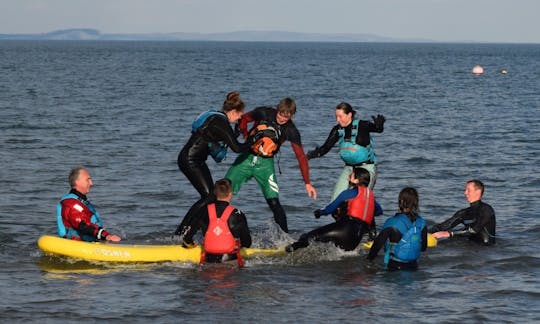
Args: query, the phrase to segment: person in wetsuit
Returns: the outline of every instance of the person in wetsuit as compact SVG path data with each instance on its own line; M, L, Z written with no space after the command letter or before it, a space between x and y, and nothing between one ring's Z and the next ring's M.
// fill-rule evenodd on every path
M493 209L489 204L485 203L481 200L484 192L484 185L480 180L474 179L466 183L464 194L470 206L456 212L452 217L441 223L432 226L429 231L436 238L447 238L459 236L465 236L475 242L485 245L491 245L495 243L496 227L496 222L495 213ZM455 231L450 231L459 224L465 225L463 229Z
M419 215L419 199L418 192L413 187L407 187L402 189L398 197L398 203L400 212L386 220L381 231L375 239L366 258L370 261L374 260L381 248L385 246L385 257L384 262L387 269L391 271L400 270L412 270L417 269L420 252L426 250L428 243L427 236L428 232L425 224L425 220Z
M92 241L110 241L117 242L121 240L119 236L108 232L103 227L98 213L95 208L88 199L87 196L93 183L89 172L86 168L80 167L76 167L71 170L68 178L71 188L68 194L64 195L57 207L57 224L59 236L73 240Z
M274 166L274 155L278 152L281 145L287 140L291 142L292 148L298 161L300 169L308 196L315 200L317 196L315 188L311 185L309 177L309 165L302 146L300 133L291 119L296 111L296 104L292 98L283 98L276 107L258 107L243 115L239 123L239 127L245 137L249 138L255 136L262 137L256 140L250 152L240 154L228 171L225 177L232 181L234 194L238 193L242 184L254 177L262 190L268 205L273 213L275 221L285 233L289 233L285 211L279 201L279 189ZM250 132L250 136L248 136L248 123L254 124Z
M351 105L345 102L341 102L335 109L335 113L338 124L331 129L330 133L325 142L322 146L318 146L313 150L307 152L307 159L320 158L329 152L335 144L339 142L339 153L341 158L344 162L345 166L335 186L331 200L332 201L344 190L346 190L348 185L348 178L354 166L364 168L370 172L371 178L369 188L373 190L376 180L376 159L373 147L373 143L370 133L382 133L384 129L385 116L381 115L373 116L373 122L363 120L355 119L356 112Z
M210 154L218 163L226 151L227 147L231 148L235 152L244 152L250 149L250 143L239 143L236 138L237 136L229 124L234 123L238 121L244 112L245 105L240 96L239 92L230 92L223 104L222 111L218 112L206 112L200 115L194 123L191 136L179 154L177 162L180 170L184 174L200 195L200 199L196 201L188 211L174 233L176 235L182 235L193 222L196 215L201 214L201 210L207 207L205 206L214 199L212 193L214 183L208 166L205 162Z
M229 179L222 179L215 182L214 193L216 197L216 201L208 204L206 209L197 217L192 225L187 231L184 236L183 247L194 247L193 236L199 229L204 233L204 240L202 246L204 253L200 261L214 263L229 260L239 259L241 265L240 247L251 247L252 240L245 214L229 204L232 198L232 185ZM221 222L217 219L226 220Z
M314 211L315 218L320 218L321 215L326 215L331 214L344 203L346 204L345 210L346 214L337 217L335 222L315 229L300 236L299 240L289 245L285 248L287 252L291 252L297 249L307 247L311 241L324 242L332 242L340 248L346 251L354 250L361 241L364 234L368 232L374 216L382 214L382 210L380 206L376 204L374 194L368 187L370 180L370 174L365 168L354 168L349 177L350 189L344 191L330 204L323 209L318 209Z

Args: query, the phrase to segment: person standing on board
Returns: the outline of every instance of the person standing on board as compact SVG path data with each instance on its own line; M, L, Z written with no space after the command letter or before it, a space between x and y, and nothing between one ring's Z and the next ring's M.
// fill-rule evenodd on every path
M428 233L425 221L419 214L419 197L416 189L409 187L402 189L398 197L398 203L400 212L394 216L386 220L381 231L375 239L366 258L371 261L375 259L380 249L384 246L385 250L385 254L384 263L386 268L391 271L398 270L412 270L417 269L421 251L426 251L428 244Z
M296 112L296 102L290 98L283 98L276 107L258 107L243 115L239 123L239 127L245 137L255 139L250 152L241 154L236 159L228 171L225 177L231 180L234 194L237 194L243 184L252 178L256 180L262 190L268 205L273 213L275 221L285 233L288 233L286 214L279 200L279 185L275 174L274 155L278 152L281 145L287 140L291 142L292 148L298 161L300 169L308 196L316 200L317 196L315 188L311 185L309 177L309 165L302 146L300 133L291 119ZM248 124L253 122L253 126L248 134Z
M349 177L350 188L344 191L330 204L323 209L319 209L315 210L314 214L317 219L322 215L327 215L332 213L336 210L343 204L345 204L343 215L338 215L335 222L315 229L305 234L301 235L298 241L291 244L285 248L287 252L291 252L297 249L307 247L311 241L326 242L334 242L335 245L346 251L350 251L355 249L361 241L364 234L368 232L375 215L382 215L382 210L375 201L374 193L367 187L370 181L370 174L366 169L360 168L354 168Z
M495 243L496 221L494 209L489 204L485 203L481 200L484 192L484 185L480 180L474 179L466 182L464 194L470 206L456 212L452 217L441 223L435 225L430 228L430 232L436 238L450 238L458 236L466 236L471 240L484 245L491 245ZM463 229L456 231L450 231L459 224L465 225Z
M233 195L232 190L232 185L229 179L222 179L215 182L214 193L216 197L216 201L208 204L202 214L197 216L193 225L189 228L184 236L183 247L193 247L193 237L200 228L205 233L204 240L202 245L203 253L201 257L201 263L206 262L212 262L212 263L224 261L222 257L227 256L227 260L237 258L240 266L243 264L240 254L241 247L250 247L252 243L252 239L250 233L245 214L231 205L229 205Z
M239 92L229 92L227 96L221 111L208 111L199 115L192 125L192 134L188 141L178 155L178 166L199 194L200 198L196 201L188 211L174 233L176 235L182 235L195 220L196 215L200 214L207 204L213 200L212 193L214 184L210 170L206 162L209 155L213 157L215 161L219 163L224 158L229 147L235 152L244 152L250 149L249 143L239 143L236 138L237 136L229 124L234 123L238 121L244 112L245 105L240 96Z
M83 241L110 241L117 242L122 239L117 235L111 234L102 227L102 223L96 210L87 197L93 183L89 171L82 167L77 167L71 170L68 179L71 189L68 194L64 195L61 199L57 207L57 226L59 236L68 239Z

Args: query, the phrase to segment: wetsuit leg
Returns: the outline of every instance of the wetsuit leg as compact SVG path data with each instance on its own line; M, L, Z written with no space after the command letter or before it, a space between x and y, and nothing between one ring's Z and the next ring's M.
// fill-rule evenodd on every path
M275 221L285 233L288 233L288 228L286 215L284 210L278 198L270 198L265 200L267 201L267 202L274 215L274 219Z
M302 235L297 242L295 242L286 248L289 252L299 248L303 248L308 246L310 240L321 242L332 242L340 248L346 251L354 250L360 242L365 230L359 221L352 220L349 218L336 221L337 222L320 227Z
M330 202L334 201L341 192L347 189L348 189L349 181L349 177L351 173L353 168L350 166L345 166L343 169L341 174L339 178L334 187L334 190Z

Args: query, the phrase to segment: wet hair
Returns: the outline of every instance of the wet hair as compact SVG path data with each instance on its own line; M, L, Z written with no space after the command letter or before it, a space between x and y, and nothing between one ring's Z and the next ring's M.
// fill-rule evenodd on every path
M484 191L484 185L480 180L476 179L472 179L472 180L467 181L467 184L472 183L474 184L475 188L481 190L481 195L483 195Z
M281 100L280 101L277 107L277 112L283 115L288 115L293 116L296 112L296 105L295 101L291 98L288 97Z
M78 178L81 170L85 170L87 169L81 166L79 166L72 169L71 170L68 177L68 181L71 187L73 187L75 186L75 182Z
M370 175L369 171L364 168L360 167L353 167L354 177L359 181L358 185L361 186L368 187L370 182Z
M227 197L233 191L232 187L232 183L230 179L225 178L223 179L218 180L215 182L214 191L215 196L216 195L217 199L223 199Z
M352 113L352 115L353 119L356 113L356 112L350 104L346 102L341 102L336 106L336 110L341 110L346 114Z
M222 108L224 112L228 112L234 110L238 112L243 112L245 107L244 103L240 97L240 93L238 91L234 91L229 93L228 92L226 99L223 104Z
M416 189L411 187L404 187L399 194L398 201L399 208L401 212L405 213L411 217L414 222L419 213L419 198L418 193Z

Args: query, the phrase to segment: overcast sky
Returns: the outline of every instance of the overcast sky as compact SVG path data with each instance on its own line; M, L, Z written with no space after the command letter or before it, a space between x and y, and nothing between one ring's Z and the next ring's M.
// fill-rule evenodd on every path
M262 31L283 31L317 33L362 33L397 38L418 38L445 41L514 42L540 43L540 0L245 0L0 0L0 34L42 33L60 29L79 28L93 28L105 33L199 32L206 33L253 30Z

